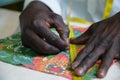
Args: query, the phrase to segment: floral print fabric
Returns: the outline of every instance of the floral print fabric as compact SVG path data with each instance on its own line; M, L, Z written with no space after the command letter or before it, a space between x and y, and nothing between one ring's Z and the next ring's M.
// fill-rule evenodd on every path
M42 55L39 55L30 49L28 48L24 48L26 47L22 46L20 37L20 33L17 33L13 35L4 39L1 39L0 42L0 60L11 64L24 66L24 67L28 68L42 72L43 72L55 75L64 77L70 79L68 80L72 80L72 73L70 69L70 58L69 51L63 52L61 52L56 55L50 55L46 56ZM83 80L90 80L95 77L95 73L98 67L99 63L99 61L90 69L89 69L88 73L83 76L82 77ZM75 36L78 36L87 30L86 28L76 27L75 26L74 31ZM84 47L84 45L79 45L78 47L78 51L82 50Z

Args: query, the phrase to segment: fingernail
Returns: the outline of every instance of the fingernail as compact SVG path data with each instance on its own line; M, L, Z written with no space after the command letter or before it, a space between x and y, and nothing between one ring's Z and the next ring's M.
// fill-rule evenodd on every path
M97 75L99 78L103 78L106 74L107 73L103 70L99 70L97 74Z
M77 68L75 71L75 74L79 76L83 76L84 74L84 70L81 66L81 68Z

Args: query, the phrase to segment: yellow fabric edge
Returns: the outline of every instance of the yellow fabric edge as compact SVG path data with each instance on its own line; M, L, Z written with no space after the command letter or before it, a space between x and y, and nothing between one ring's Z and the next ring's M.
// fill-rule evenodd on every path
M69 20L72 22L80 23L87 24L91 24L93 22L86 21L86 20L74 17L70 17Z
M67 20L68 24L68 27L70 31L69 38L74 38L75 37L74 34L73 28L71 27L70 22L75 22L82 23L86 23L87 21L81 19L75 18L71 18L70 14L71 16L71 9L72 11L73 3L72 5L73 0L71 0L70 3L70 8L68 12L68 16ZM72 63L77 55L77 46L73 44L70 44L70 57L71 63ZM74 75L74 72L71 73L73 73L72 77L73 75L73 80L83 80L82 77Z
M104 19L108 18L111 12L112 8L113 0L106 0L106 3L104 11L103 18L101 19Z
M73 44L70 44L70 59L72 63L77 55L77 46ZM70 31L69 38L74 38L74 33L72 27L71 28L70 24L69 22L68 27ZM73 75L73 80L83 80L82 77L80 77Z

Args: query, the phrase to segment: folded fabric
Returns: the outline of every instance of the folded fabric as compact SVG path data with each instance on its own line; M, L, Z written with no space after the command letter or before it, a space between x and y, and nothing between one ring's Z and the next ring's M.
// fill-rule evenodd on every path
M26 47L22 46L20 37L20 33L17 33L13 35L4 39L1 39L0 42L0 60L11 64L23 66L31 69L47 73L60 76L67 78L70 80L73 80L72 75L70 68L70 56L69 51L63 52L61 52L56 55L50 55L46 56L42 55L39 55L30 49L28 48L24 48ZM99 60L88 72L88 73L83 76L82 77L83 80L90 80L95 77L96 77L95 75L97 68L98 70ZM74 31L75 36L79 36L80 35L88 29L86 28L76 27L75 26ZM78 51L79 51L84 48L84 45L79 45L78 47Z

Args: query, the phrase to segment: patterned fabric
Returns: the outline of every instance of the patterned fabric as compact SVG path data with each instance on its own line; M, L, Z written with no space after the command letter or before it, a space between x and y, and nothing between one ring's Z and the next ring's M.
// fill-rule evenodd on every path
M63 52L58 53L60 54L54 55L50 55L46 56L42 55L41 56L36 53L30 49L28 48L24 48L26 47L22 46L20 37L20 33L16 33L18 34L15 34L11 36L4 39L1 39L0 42L0 60L11 64L23 66L31 69L47 73L55 75L64 77L70 79L68 80L72 80L72 76L70 68L70 60L69 60L70 58L69 51ZM98 67L99 63L99 60L92 68L88 70L88 73L83 76L82 77L83 80L90 80L95 77L95 73ZM77 37L78 36L82 33L86 31L86 28L82 28L78 27L80 28L74 28L74 33ZM79 45L78 47L78 51L82 50L84 47L84 45ZM54 30L53 28L53 32L55 32Z

